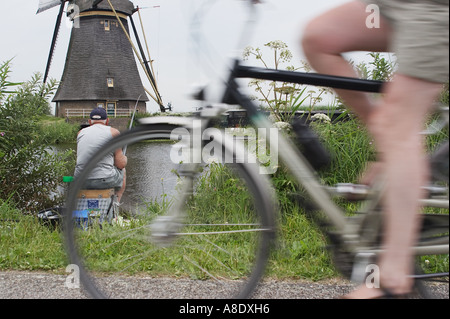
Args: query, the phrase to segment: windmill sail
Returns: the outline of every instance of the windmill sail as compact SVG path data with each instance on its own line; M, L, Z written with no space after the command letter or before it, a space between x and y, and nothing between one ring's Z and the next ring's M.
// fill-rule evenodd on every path
M54 32L51 45L49 54L46 68L43 80L43 83L46 83L47 77L49 72L50 66L52 60L53 54L54 49L56 45L56 42L60 26L64 9L64 6L65 2L61 0L60 5L61 3L59 12L55 26Z
M37 12L37 14L47 10L56 6L60 5L62 1L60 0L39 0L39 6Z

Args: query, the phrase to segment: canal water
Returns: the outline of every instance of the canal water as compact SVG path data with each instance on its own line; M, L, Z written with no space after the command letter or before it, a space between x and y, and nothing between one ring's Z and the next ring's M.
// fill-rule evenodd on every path
M128 164L126 169L127 177L126 188L122 200L123 205L127 208L133 210L143 205L145 206L147 201L156 201L160 202L164 199L174 194L178 178L176 174L177 165L170 160L170 152L173 144L166 142L150 142L146 143L139 143L129 146L127 150Z
M164 198L168 198L174 194L178 179L176 173L177 165L170 160L171 143L162 141L144 142L135 144L128 146L127 150L128 164L126 168L126 173L127 177L126 184L126 188L122 200L123 208L131 211L135 211L141 207L145 207L149 201L156 201L161 202ZM76 149L76 144L71 146L55 147L56 150L66 150L69 148Z

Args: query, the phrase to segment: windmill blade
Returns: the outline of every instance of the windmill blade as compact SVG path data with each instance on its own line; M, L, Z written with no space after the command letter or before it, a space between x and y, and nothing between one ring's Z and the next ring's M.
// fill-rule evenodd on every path
M39 0L39 4L38 9L36 14L40 13L47 10L57 6L61 4L61 2L64 2L64 0Z
M65 2L66 1L62 1L58 0L58 1L60 5L60 9L57 18L56 22L53 36L49 54L46 68L43 80L44 85L45 84L47 79L50 68L51 63L53 56L53 54L56 43L57 38L59 31L64 10Z
M131 24L140 53L146 69L149 80L150 81L158 100L157 103L159 104L161 112L165 112L165 108L163 104L162 99L157 87L156 81L153 75L152 71L149 66L148 60L145 54L138 35L133 18L132 19L132 16L129 17Z

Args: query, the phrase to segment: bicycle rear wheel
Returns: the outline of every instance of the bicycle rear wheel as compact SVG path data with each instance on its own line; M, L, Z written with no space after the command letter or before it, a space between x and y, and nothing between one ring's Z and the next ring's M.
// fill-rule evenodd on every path
M274 197L268 183L255 167L246 163L227 165L216 163L199 165L201 172L180 169L179 163L173 163L170 150L175 142L170 140L176 125L160 124L156 125L145 125L129 131L113 139L92 158L86 168L71 184L67 197L64 221L68 250L71 262L79 267L80 280L87 292L95 298L248 298L257 285L264 272L275 230ZM134 194L132 206L124 202L117 217L110 223L88 223L89 227L79 227L72 215L77 210L78 194L96 163L107 154L126 145L129 155L137 147L146 149L146 153L163 152L166 156L166 162L152 163L161 167L160 173L142 178L139 182L153 182L147 185L163 185L164 192L156 195ZM233 149L221 146L228 156L233 155ZM151 159L142 159L137 165L142 165ZM166 145L167 149L162 151L161 145ZM122 209L125 205L132 208Z

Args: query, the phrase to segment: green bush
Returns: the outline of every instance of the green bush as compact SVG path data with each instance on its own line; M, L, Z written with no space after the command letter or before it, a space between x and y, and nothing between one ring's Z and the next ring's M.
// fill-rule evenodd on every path
M43 84L39 74L34 75L31 80L22 84L14 91L7 91L8 86L9 62L0 65L1 90L0 103L0 199L11 200L18 208L28 211L36 211L57 203L60 199L53 197L66 171L71 152L55 153L49 147L48 139L40 124L40 118L49 112L48 96L53 93L56 86L56 81L51 81L47 84Z
M76 140L77 134L80 128L79 125L67 123L64 119L54 117L47 116L40 119L39 128L42 139L49 145L53 145L70 143L74 143Z

